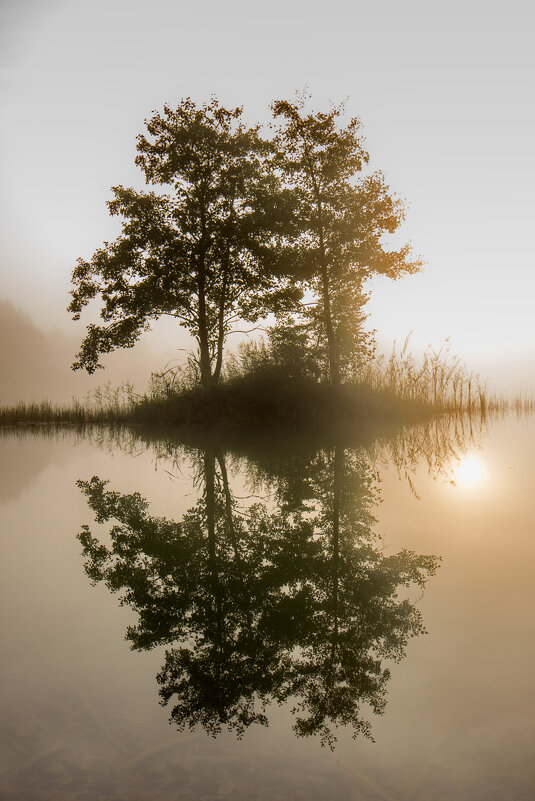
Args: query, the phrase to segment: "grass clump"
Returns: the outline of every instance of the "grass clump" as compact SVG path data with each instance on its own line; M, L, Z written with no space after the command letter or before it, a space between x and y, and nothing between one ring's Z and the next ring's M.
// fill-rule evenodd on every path
M292 375L277 366L265 366L246 373L230 376L209 390L197 387L163 397L144 397L133 411L133 420L144 423L155 421L167 424L199 425L216 423L225 427L303 427L317 429L355 422L364 418L398 416L405 418L428 411L428 407L418 402L407 402L384 390L373 388L364 383L344 385L336 389L327 384L318 382L305 375Z

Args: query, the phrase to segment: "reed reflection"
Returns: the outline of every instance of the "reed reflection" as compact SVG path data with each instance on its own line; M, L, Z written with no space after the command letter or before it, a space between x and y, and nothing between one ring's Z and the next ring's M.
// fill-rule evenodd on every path
M438 558L406 551L386 556L373 533L373 509L378 500L374 472L364 453L336 446L290 464L269 476L273 496L241 508L232 491L225 457L214 449L197 452L197 476L202 485L201 499L178 522L150 515L147 501L140 494L124 495L107 489L106 482L96 477L78 483L99 523L112 522L108 546L85 526L79 535L86 559L85 571L93 582L102 581L137 613L137 623L126 632L133 649L145 650L166 644L165 662L157 678L162 703L171 705L171 717L180 730L200 726L215 737L224 727L241 735L250 724L268 725L269 704L290 702L297 736L318 735L323 743L333 748L337 726L350 726L354 735L372 736L364 707L379 715L385 708L390 663L402 659L408 640L424 631L420 612L400 591L413 585L422 587L437 568Z

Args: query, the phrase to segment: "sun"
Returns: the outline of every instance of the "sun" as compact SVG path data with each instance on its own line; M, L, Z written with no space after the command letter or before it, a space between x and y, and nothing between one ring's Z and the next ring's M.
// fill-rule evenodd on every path
M454 478L454 483L459 486L467 488L478 488L485 484L487 477L487 468L485 463L481 457L476 453L470 452L463 457L453 470Z

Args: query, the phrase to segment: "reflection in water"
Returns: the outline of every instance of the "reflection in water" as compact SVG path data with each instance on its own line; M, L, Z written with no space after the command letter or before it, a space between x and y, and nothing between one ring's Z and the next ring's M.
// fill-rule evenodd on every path
M485 484L487 477L487 468L481 457L477 453L469 452L459 462L454 469L454 483L462 487L471 488L481 487Z
M295 733L300 736L318 735L323 743L333 747L337 725L349 726L355 735L372 736L362 705L379 715L384 709L389 670L383 660L400 661L409 638L424 632L420 614L410 599L399 596L400 587L422 586L437 567L438 559L405 550L390 556L384 554L373 532L373 505L378 501L375 474L363 452L335 446L262 473L273 489L271 500L256 500L242 509L232 491L225 457L214 449L198 450L195 459L203 496L178 522L149 515L147 502L140 494L124 495L109 490L100 478L78 482L99 523L111 522L109 546L93 536L86 525L79 536L86 556L86 572L93 582L102 581L137 613L137 623L126 632L133 648L140 650L169 645L158 681L162 704L172 704L171 718L180 730L200 726L214 736L225 727L241 735L250 724L268 725L269 704L291 702Z
M155 461L174 473L181 473L184 461L199 448L210 448L233 454L234 463L241 455L247 465L247 472L254 474L253 466L258 466L260 473L279 477L283 471L300 460L313 460L317 451L334 449L336 442L313 431L304 434L288 432L278 436L250 435L244 440L238 432L215 430L187 430L162 427L120 427L84 426L77 431L80 440L86 440L108 452L117 450L135 457L150 451ZM468 452L479 447L488 435L489 425L503 419L504 413L496 412L481 414L441 415L419 425L396 427L378 423L375 427L355 428L344 433L343 442L347 449L365 449L369 464L379 468L393 465L410 486L414 495L419 496L414 480L417 468L424 464L434 479L440 477L449 483L454 476L453 471ZM56 436L52 429L48 435Z

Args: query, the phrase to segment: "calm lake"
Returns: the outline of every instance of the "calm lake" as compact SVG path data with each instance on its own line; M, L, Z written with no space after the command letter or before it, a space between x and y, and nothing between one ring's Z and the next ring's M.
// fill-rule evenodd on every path
M11 801L54 799L147 801L233 799L350 801L529 801L535 797L535 503L535 417L511 415L489 421L441 421L359 443L358 437L325 445L299 442L241 443L237 447L183 445L142 431L5 429L1 435L0 511L2 538L2 798Z

